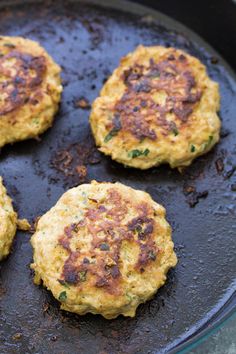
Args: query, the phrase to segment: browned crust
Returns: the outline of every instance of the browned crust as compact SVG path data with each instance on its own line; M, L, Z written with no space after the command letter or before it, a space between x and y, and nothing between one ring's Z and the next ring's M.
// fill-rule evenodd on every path
M92 286L102 288L109 293L118 295L122 293L122 277L120 269L122 261L120 257L122 242L126 241L139 246L139 256L134 268L137 272L143 273L150 264L155 261L160 251L154 240L155 228L157 227L153 208L145 202L141 202L136 208L136 216L124 225L123 221L128 212L130 202L126 199L114 188L110 188L106 197L109 202L109 207L94 199L89 199L91 206L87 208L84 218L79 222L65 227L64 232L59 239L59 244L68 253L68 257L65 261L60 279L58 280L61 284L65 283L80 286L85 281L92 281ZM86 252L81 251L80 249L72 250L71 244L72 240L80 237L80 233L85 227L84 231L89 234L92 238L90 249Z
M173 54L169 53L163 57L161 61L157 62L150 58L149 67L136 63L122 74L121 79L126 87L125 91L120 100L114 106L112 112L115 118L106 125L107 130L112 131L128 131L137 139L142 141L145 137L155 141L158 137L154 129L150 127L150 123L153 123L153 127L161 128L161 132L165 135L176 129L176 125L174 121L171 122L166 119L167 114L171 113L175 115L177 121L181 126L186 124L195 106L201 100L202 92L198 87L190 67L188 57L183 54L176 53L173 49ZM164 90L167 96L163 105L158 104L153 100L152 95Z
M13 49L13 50L0 57L0 74L4 80L2 79L0 83L0 95L2 98L0 105L0 116L2 116L12 112L18 109L25 104L29 102L30 104L34 105L38 103L40 98L40 90L39 88L42 83L47 68L46 64L46 60L44 56L36 56Z

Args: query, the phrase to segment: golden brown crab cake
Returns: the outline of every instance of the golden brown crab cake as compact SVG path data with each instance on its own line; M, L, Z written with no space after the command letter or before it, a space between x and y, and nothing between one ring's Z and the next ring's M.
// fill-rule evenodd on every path
M68 311L83 315L89 312L102 315L108 319L114 318L121 314L125 316L134 316L138 305L151 298L166 281L166 274L168 270L176 265L177 259L173 249L173 243L171 237L171 228L165 218L165 209L151 199L149 194L131 188L119 183L98 183L94 181L90 184L85 184L69 190L62 196L54 207L39 219L36 231L31 240L34 251L34 262L32 266L35 272L35 282L40 283L41 279L44 284L62 304L61 308Z
M12 203L10 198L7 194L6 188L5 188L3 184L2 177L0 177L0 260L1 260L9 254L12 242L16 232L17 224L17 216L13 209Z
M128 166L145 169L167 163L173 168L179 168L190 165L193 159L209 151L219 140L220 120L217 114L220 104L220 100L218 84L208 77L205 66L196 58L180 50L158 46L148 47L138 46L136 50L122 59L119 67L115 70L102 89L99 97L94 101L90 118L91 127L97 145L101 151L115 160Z
M60 68L47 53L37 42L19 37L7 37L1 36L0 39L0 148L6 144L30 138L34 138L45 131L52 125L53 119L58 107L62 90L60 75Z

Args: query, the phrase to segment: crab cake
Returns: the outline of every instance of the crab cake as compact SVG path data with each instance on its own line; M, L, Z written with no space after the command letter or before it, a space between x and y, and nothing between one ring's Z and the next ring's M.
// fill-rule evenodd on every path
M94 101L90 118L91 127L97 145L104 154L109 155L115 160L128 166L145 169L167 163L173 168L179 168L190 165L193 159L209 151L219 140L220 120L217 114L220 104L220 100L218 84L208 77L205 66L196 58L180 50L158 46L148 47L138 46L136 50L122 59L119 67L115 70L102 89L99 97Z
M0 136L0 148L6 144L30 138L34 138L49 128L52 124L53 118L57 110L62 90L60 75L60 68L39 44L30 40L18 37L0 37Z
M35 270L35 281L38 285L42 279L44 284L61 303L62 309L82 315L87 313L100 314L109 319L114 318L121 314L125 316L134 316L138 305L151 298L166 281L166 274L168 270L176 265L177 260L174 252L170 226L165 219L165 209L151 199L150 195L142 191L138 191L119 183L98 183L94 181L90 184L85 184L69 190L62 196L54 207L39 219L36 231L31 240L34 251L34 262L31 267Z
M8 197L7 192L2 182L2 178L0 176L0 260L1 260L9 254L11 245L16 232L17 222L17 216L13 209L11 200L9 196Z

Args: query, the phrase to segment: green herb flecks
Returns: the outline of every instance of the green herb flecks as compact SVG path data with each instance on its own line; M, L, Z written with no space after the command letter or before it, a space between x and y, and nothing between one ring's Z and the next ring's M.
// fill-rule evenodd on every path
M85 270L86 271L82 271L78 272L80 282L81 281L82 282L86 281L86 277L87 271Z
M118 134L119 130L117 128L113 128L106 136L104 139L105 144L106 143L109 142L112 138Z
M64 280L58 279L58 282L63 286L68 289L69 289L69 284Z
M32 122L34 122L32 123L38 125L39 123L39 119L38 118L34 118Z
M177 128L173 128L172 131L172 132L176 137L179 133L179 132Z
M209 136L208 140L208 144L210 144L212 142L213 138L212 134L211 136Z
M142 226L141 225L137 225L134 229L135 232L139 234L141 231L142 233Z
M129 301L130 302L131 302L133 298L132 297L130 294L126 293L126 296Z
M179 131L175 122L174 121L170 121L168 122L169 128L170 133L174 134L174 136L177 136L179 133Z
M147 156L149 153L150 152L149 149L142 150L134 149L136 150L132 150L128 152L128 157L135 158L142 156Z
M208 147L209 149L209 145L210 147L213 141L213 137L211 134L208 138L208 140L204 145L204 149L205 151Z
M212 147L213 139L214 141L214 137L213 135L209 135L207 142L202 144L202 151L206 151L211 145Z
M196 149L194 145L191 145L190 150L192 153L196 151Z
M66 291L62 291L60 294L58 299L63 302L65 302L67 298L67 294Z
M109 133L108 133L104 139L105 144L106 143L110 141L114 136L116 136L121 129L122 128L119 114L115 114L112 120L113 124L113 127Z

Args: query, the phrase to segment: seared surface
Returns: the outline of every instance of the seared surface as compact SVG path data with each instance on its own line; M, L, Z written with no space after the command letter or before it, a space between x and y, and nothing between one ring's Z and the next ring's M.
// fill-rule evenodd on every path
M62 304L63 309L80 314L91 312L95 314L102 314L106 319L115 318L120 314L133 317L139 304L151 298L160 286L165 283L167 270L176 265L177 258L173 250L170 225L165 221L165 209L153 201L147 193L135 190L118 183L96 183L95 181L90 184L85 184L70 190L61 197L55 206L39 220L36 231L31 240L34 251L34 262L31 267L35 270L35 279L38 284L41 278L44 284Z
M6 37L2 36L0 39L0 148L5 144L36 137L51 126L55 114L58 108L62 87L60 83L60 68L39 44L30 40L18 37Z
M189 165L195 158L209 151L219 139L220 122L217 112L219 108L219 95L218 84L209 79L204 65L197 59L182 51L172 48L139 46L134 52L121 59L120 65L113 73L106 83L101 91L100 97L95 100L90 119L92 130L97 144L101 151L109 155L117 161L129 166L145 169L165 163L169 163L171 167L181 167Z

